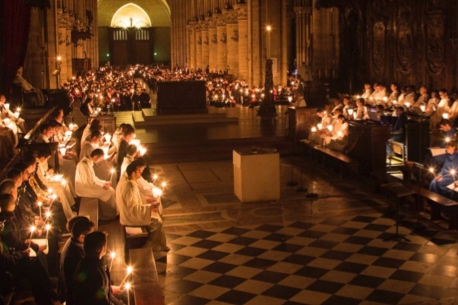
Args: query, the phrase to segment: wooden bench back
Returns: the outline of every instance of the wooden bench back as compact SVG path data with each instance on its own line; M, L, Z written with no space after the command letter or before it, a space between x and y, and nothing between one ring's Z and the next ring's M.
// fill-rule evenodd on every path
M133 276L133 290L135 302L136 305L164 305L165 303L162 291L158 278L156 266L153 254L151 248L142 248L138 249L132 249L129 251L130 261L134 269Z

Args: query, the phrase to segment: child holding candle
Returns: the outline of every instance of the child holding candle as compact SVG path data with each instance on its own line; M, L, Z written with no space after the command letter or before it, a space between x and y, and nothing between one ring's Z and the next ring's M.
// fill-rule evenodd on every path
M102 259L106 253L107 247L107 243L106 234L100 231L96 231L88 234L84 239L84 249L85 255L76 268L72 283L73 287L74 305L101 304L121 304L120 300L115 300L115 296L121 293L120 287L114 286L110 286L109 277L106 267Z

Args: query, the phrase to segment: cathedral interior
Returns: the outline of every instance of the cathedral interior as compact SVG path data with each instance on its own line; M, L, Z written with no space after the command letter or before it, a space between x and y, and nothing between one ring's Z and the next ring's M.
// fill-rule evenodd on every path
M86 125L86 118L99 115L106 132L114 134L121 124L134 125L136 140L142 143L149 169L162 184L162 221L169 250L138 257L137 249L119 220L98 220L98 206L78 215L94 215L99 230L108 233L107 249L117 256L106 257L113 285L131 281L123 296L125 304L215 305L376 304L455 304L458 300L458 200L455 168L436 163L429 167L430 146L457 154L456 128L458 118L458 0L133 0L3 0L0 6L0 92L18 115L1 122L0 145L12 141L11 151L0 147L1 180L35 143L30 139L40 133L45 120L54 107L63 107L67 124ZM101 98L100 89L121 86L125 92L144 91L150 98L147 107L115 107L115 94L106 99L110 106L80 119L76 116L92 85ZM346 130L330 135L321 125L323 111L342 115ZM19 287L8 305L34 302L29 288ZM406 113L402 128L403 139L394 138L400 109ZM446 176L454 186L439 191L430 185ZM11 135L10 119L17 122L20 114L30 131L22 133L19 124ZM296 91L305 99L307 107L295 107ZM383 97L364 96L367 83L371 92L383 91ZM194 97L204 107L185 109ZM395 84L400 93L393 99L389 93ZM52 156L58 165L59 149L55 145ZM258 168L253 158L268 158ZM230 93L232 100L220 107L223 98ZM128 265L134 264L133 275L125 275ZM32 89L17 82L19 74ZM38 92L43 92L46 101L40 105ZM382 110L378 117L374 114L380 104Z

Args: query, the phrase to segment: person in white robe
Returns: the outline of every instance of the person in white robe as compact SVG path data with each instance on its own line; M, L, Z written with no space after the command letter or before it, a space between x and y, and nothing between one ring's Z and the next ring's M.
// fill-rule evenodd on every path
M152 190L149 191L149 195L142 194L141 188L137 182L141 177L143 171L147 165L141 160L135 160L129 165L119 181L116 191L116 197L118 208L120 212L120 223L124 226L147 226L149 233L146 247L151 247L153 251L164 251L166 252L170 250L167 246L163 225L162 217L158 211L160 204L159 200L152 195Z
M102 149L96 148L98 149L93 150L89 158L85 157L78 163L76 173L76 188L76 194L81 197L85 197L98 198L100 202L99 207L99 220L111 220L116 218L118 214L117 208L116 206L115 191L111 186L111 181L102 180L95 175L94 168L94 164L104 159L104 153Z
M89 157L93 150L99 148L104 151L104 159L100 161L94 165L94 172L98 178L104 180L111 181L113 188L116 188L117 178L117 174L114 167L113 162L113 157L110 157L109 154L108 144L103 144L102 142L103 136L100 130L94 130L90 136L87 140L83 142L80 153L80 160L85 157Z

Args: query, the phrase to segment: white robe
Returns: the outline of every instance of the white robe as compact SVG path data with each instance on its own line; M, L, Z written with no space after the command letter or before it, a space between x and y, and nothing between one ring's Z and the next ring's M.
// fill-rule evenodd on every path
M147 204L146 199L141 193L138 183L135 181L128 179L127 174L121 175L121 177L116 190L116 199L118 208L120 212L120 221L121 225L132 226L147 226L149 233L147 246L152 247L153 251L160 251L166 249L166 238L163 230L162 219L161 217L158 218L152 217L153 213L155 209L152 209L150 204Z
M88 197L97 198L100 200L99 219L104 220L110 220L116 218L118 213L117 211L115 195L115 191L111 186L108 190L103 188L105 181L98 178L95 174L93 166L95 165L91 158L84 157L77 165L75 181L76 194L81 197Z

